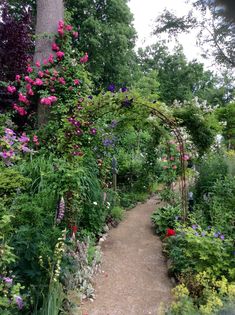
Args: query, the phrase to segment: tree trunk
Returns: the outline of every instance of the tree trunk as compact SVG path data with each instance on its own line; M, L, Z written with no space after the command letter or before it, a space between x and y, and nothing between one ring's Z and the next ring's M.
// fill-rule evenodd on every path
M48 59L49 55L52 53L51 46L54 39L55 34L57 33L57 29L59 20L63 20L64 16L64 7L63 0L37 0L37 11L36 34L36 44L34 58L34 62L40 61L42 65L44 59ZM38 104L38 124L39 128L44 125L45 125L48 120L49 110L45 105Z

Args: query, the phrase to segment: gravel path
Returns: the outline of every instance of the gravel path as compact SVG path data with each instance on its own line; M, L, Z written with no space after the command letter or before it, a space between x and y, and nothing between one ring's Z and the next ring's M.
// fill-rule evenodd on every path
M156 315L160 314L159 308L162 303L170 304L172 284L167 275L166 263L162 253L162 248L161 241L154 234L150 219L150 215L156 208L157 198L151 198L144 204L137 205L135 208L128 212L124 221L120 223L118 227L111 230L106 241L102 243L103 258L102 267L102 272L96 276L95 281L96 298L93 302L89 301L84 303L83 308L83 315L147 315L149 314Z

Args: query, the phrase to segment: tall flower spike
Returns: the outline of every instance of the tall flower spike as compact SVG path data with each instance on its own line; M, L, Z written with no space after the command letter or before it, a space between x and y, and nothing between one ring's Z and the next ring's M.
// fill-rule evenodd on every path
M57 220L56 218L57 223L60 223L64 217L65 211L65 202L63 197L61 197L58 208L57 215Z

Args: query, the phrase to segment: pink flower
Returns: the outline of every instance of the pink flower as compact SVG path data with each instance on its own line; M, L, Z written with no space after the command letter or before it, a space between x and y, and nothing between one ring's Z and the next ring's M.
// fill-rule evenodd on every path
M74 80L74 85L79 85L80 83L81 82L77 79Z
M48 69L46 69L45 72L48 76L50 73Z
M25 76L25 78L24 78L26 82L31 83L29 84L33 83L33 81L29 76Z
M47 65L48 64L48 60L44 59L43 62L44 65Z
M87 52L86 52L84 56L80 58L80 63L84 63L88 62L88 57L89 59Z
M27 72L30 73L34 72L33 71L33 68L30 66L27 67Z
M189 155L185 154L186 155L183 155L182 159L185 161L189 160L190 156L189 158Z
M12 94L16 91L16 88L14 86L10 86L10 84L7 88L7 91Z
M55 51L59 51L59 46L55 43L53 43L52 46L52 50Z
M68 31L70 31L74 28L70 25L66 25L65 29Z
M40 61L38 61L35 63L36 67L40 68L41 66Z
M29 103L29 101L26 96L21 93L19 93L19 101L28 105Z
M16 75L15 79L16 81L20 81L21 77L20 75Z
M51 103L51 102L49 98L42 98L40 101L41 104L45 105L49 105L50 107Z
M53 73L54 76L57 77L59 73L57 72L59 71L54 70Z
M60 51L59 50L56 54L57 57L60 61L64 56L64 52Z
M49 64L50 63L54 63L54 57L51 53L48 59Z
M43 71L39 71L38 74L38 76L42 78L44 75Z
M42 86L43 85L43 81L41 79L37 78L36 79L34 83L34 85L38 86Z
M173 164L172 169L176 170L178 168L176 167L178 166L174 165Z
M58 34L62 37L64 34L64 30L62 28L58 28Z
M33 90L31 89L29 89L27 93L29 94L27 95L33 96L34 94Z
M69 89L69 91L73 91L73 87L71 86L67 89Z
M58 81L60 84L65 85L66 83L65 79L62 77L63 78L59 78Z
M55 89L53 88L50 90L53 94L55 91Z
M170 161L174 161L174 157L172 155L170 158Z
M35 134L33 137L33 142L37 145L39 145L39 141L37 136Z
M50 96L49 95L48 100L49 98L52 103L56 102L58 98L55 96Z
M58 25L59 28L63 28L64 26L64 21L63 20L59 20Z
M73 32L73 36L74 38L78 38L79 34L78 32Z
M27 111L23 108L19 106L16 105L18 104L13 104L13 109L17 111L20 116L24 116L27 115Z

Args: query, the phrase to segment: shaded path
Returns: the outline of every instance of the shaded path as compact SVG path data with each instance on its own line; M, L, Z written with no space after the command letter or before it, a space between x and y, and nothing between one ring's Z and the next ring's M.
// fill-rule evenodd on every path
M167 270L165 260L162 254L162 248L161 241L154 234L150 220L150 216L156 207L157 198L152 198L145 203L137 206L132 210L127 212L125 220L120 223L118 227L110 231L106 241L102 245L103 256L102 269L102 273L98 274L95 279L96 300L93 302L85 302L83 306L83 314L90 315L146 315L150 314L155 315L159 314L158 308L161 302L169 303L170 299L170 291L172 287L170 280L167 276Z

